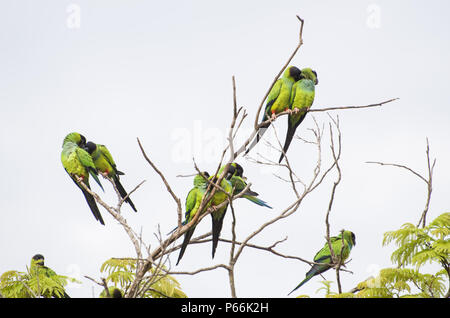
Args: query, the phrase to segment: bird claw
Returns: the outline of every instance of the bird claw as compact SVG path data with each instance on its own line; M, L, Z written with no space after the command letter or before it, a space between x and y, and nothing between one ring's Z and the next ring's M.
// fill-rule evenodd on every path
M291 111L292 114L292 111L295 115L296 114L300 112L300 110L301 109L295 108Z

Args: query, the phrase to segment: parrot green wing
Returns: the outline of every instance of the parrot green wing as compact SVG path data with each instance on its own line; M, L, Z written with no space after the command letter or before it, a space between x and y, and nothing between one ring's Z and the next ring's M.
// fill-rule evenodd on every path
M190 191L187 196L185 206L186 210L185 215L185 219L182 224L185 225L189 223L193 219L197 212L202 200L205 190L204 188L200 188L196 186L192 189ZM182 245L179 254L176 265L178 264L183 256L193 234L196 226L194 225L184 233L184 237Z
M95 165L90 154L86 151L80 147L76 147L78 148L75 148L75 152L80 162L94 179L98 184L103 191L104 191L103 187L97 175L98 173L96 169Z
M124 173L120 171L117 170L116 164L111 154L105 145L101 145L97 144L98 149L104 157L105 159L111 166L114 170L114 172L118 175L123 175Z
M283 83L283 79L278 79L275 83L268 95L264 114L262 120L263 121L267 120L268 116L267 115L271 113L271 108L279 96L280 94Z
M195 214L194 212L191 216L191 213L195 206L197 201L197 195L199 191L197 188L194 188L190 190L186 199L185 206L185 219L184 224L186 224L192 219Z

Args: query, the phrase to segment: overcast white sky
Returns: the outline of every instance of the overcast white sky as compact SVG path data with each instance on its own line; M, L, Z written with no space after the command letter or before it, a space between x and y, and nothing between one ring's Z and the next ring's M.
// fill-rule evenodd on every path
M450 116L448 86L450 39L449 1L396 1L236 1L2 1L0 5L0 128L2 179L0 186L0 273L13 269L25 271L31 257L38 252L45 256L47 265L59 273L80 278L84 284L68 287L67 292L73 297L96 297L102 289L82 276L101 277L100 266L107 258L134 256L134 250L124 231L106 211L102 210L106 227L95 221L81 193L66 174L60 161L62 140L67 133L77 131L93 141L107 145L115 158L119 169L127 173L121 180L129 190L143 180L148 180L132 198L138 210L137 215L126 205L122 213L136 230L142 229L146 242L157 245L153 233L160 227L165 234L176 225L176 206L158 177L140 154L136 138L140 138L149 156L163 172L183 203L193 180L175 176L194 172L192 161L193 155L202 170L215 170L231 117L232 95L231 76L236 75L238 104L244 106L250 115L243 128L250 129L259 103L271 82L296 45L298 34L297 14L305 19L304 44L291 64L301 68L309 66L317 71L319 80L314 107L369 104L396 97L400 100L381 108L332 112L339 115L343 136L342 181L338 188L330 221L333 236L343 228L355 232L357 244L353 250L348 268L354 274L342 273L343 290L348 290L381 268L389 266L392 247L381 247L382 234L407 222L416 224L425 205L426 185L411 174L398 169L365 164L371 160L406 164L421 173L426 174L426 136L430 142L432 156L437 158L429 220L449 209ZM295 215L268 228L250 242L266 246L288 237L278 248L279 252L311 259L324 244L325 216L334 174L318 190L308 197ZM283 297L302 280L309 266L298 261L280 258L263 251L246 249L236 266L236 287L238 297ZM258 207L245 200L235 202L239 240L294 201L294 195L286 184L261 167L240 157L253 189L275 209L271 210ZM222 269L193 276L176 276L189 297L230 297L227 273ZM190 246L176 270L193 270L228 260L229 246L220 242L214 262L209 244ZM289 150L289 159L303 177L308 178L316 158L315 148L294 140ZM318 296L321 277L315 277L296 293ZM308 128L315 126L309 115L297 132L310 139ZM110 185L104 182L106 192L102 197L113 205L116 197ZM211 227L209 216L196 228L196 234L206 233ZM231 213L226 215L222 236L230 238ZM327 125L329 118L325 113L315 113L317 122ZM286 126L283 118L275 123L283 139ZM333 281L336 273L329 271L324 276ZM176 262L177 251L171 259Z

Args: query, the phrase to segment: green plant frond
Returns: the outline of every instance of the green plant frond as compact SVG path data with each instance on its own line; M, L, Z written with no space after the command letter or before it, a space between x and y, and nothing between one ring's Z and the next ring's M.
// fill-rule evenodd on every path
M418 239L425 239L427 233L422 229L417 228L416 226L410 223L407 223L402 225L402 226L399 230L386 232L384 235L382 245L384 246L389 244L394 241L397 246L404 244L405 242L409 242L414 241Z
M110 274L120 269L126 271L131 271L135 270L136 266L136 260L131 258L126 258L120 259L116 258L112 258L106 261L101 265L100 272L106 272Z
M450 255L450 240L446 240L440 239L433 242L432 247L436 252L436 253L441 254L443 258L448 258L448 255Z
M432 263L432 262L440 259L442 254L440 254L437 250L433 249L426 249L419 251L412 256L411 260L411 264L417 267L418 268L422 266L427 263Z
M124 270L118 270L110 273L106 279L107 282L112 282L116 286L118 285L122 287L122 288L129 284L133 281L135 276L134 272L132 272Z
M315 291L316 294L323 290L325 292L325 296L336 294L336 293L331 291L331 284L335 283L333 281L329 281L325 280L324 281L320 281L320 285L321 283L323 286L319 288Z
M449 229L450 227L450 212L445 212L447 213L444 213L435 218L428 226L430 228L445 228Z

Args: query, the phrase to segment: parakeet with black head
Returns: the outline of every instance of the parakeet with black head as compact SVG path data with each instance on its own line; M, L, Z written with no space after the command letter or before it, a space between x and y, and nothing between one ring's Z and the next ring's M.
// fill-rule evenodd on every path
M103 188L98 177L98 172L90 155L84 148L86 144L86 138L78 133L74 132L69 134L64 138L61 155L61 160L64 168L74 182L82 192L95 218L104 226L104 222L97 205L94 197L81 186L78 182L83 182L89 190L90 189L89 180L89 176L92 176L102 189L103 191ZM80 177L81 181L78 180Z
M332 237L330 239L334 255L339 259L340 259L341 263L345 262L348 258L352 249L356 244L356 239L354 233L350 231L342 231L338 236ZM328 243L327 241L323 248L315 255L314 259L314 263L321 263L319 264L314 264L311 269L307 272L304 280L295 288L291 291L288 295L290 294L299 288L313 277L322 273L326 271L332 267L332 257Z
M118 170L115 162L111 154L105 145L96 144L90 141L86 143L84 148L91 156L97 170L98 171L105 174L112 179L114 183L122 198L128 197L125 200L131 207L136 213L137 211L134 204L128 196L127 192L124 188L120 182L119 175L124 175L124 173Z
M288 125L283 151L278 162L280 163L284 157L294 136L296 129L304 119L314 100L315 94L315 87L318 83L317 73L310 68L305 68L301 70L301 78L293 85L290 100L290 107L291 113L288 117Z
M204 172L201 174L197 174L194 179L194 186L189 192L186 199L185 208L185 219L182 223L182 225L188 224L194 217L198 211L204 195L208 186L208 180L209 176L208 172ZM195 226L194 225L184 233L184 239L181 247L176 265L177 265L183 256L185 252L187 246L195 230ZM205 206L205 211L210 205L209 201Z
M44 265L44 256L40 254L37 254L32 257L30 267L30 273L34 276L38 277L41 275L52 280L55 284L59 285L62 290L61 295L55 292L47 295L44 293L43 297L66 298L71 298L65 291L63 287L58 280L58 276L53 270L48 267Z
M276 115L284 111L289 109L291 93L292 88L295 82L299 80L301 75L301 70L294 66L289 66L284 72L282 77L276 81L274 85L268 95L267 100L266 106L264 112L261 122L264 122L270 118L274 119ZM257 134L252 143L246 151L245 154L246 154L258 143L262 136L270 125L271 124L264 124L259 130Z

